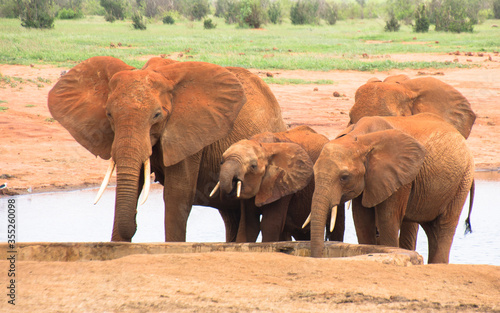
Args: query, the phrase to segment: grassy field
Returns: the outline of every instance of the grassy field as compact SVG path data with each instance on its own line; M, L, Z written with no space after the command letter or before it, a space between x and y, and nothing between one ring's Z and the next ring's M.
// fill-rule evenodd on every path
M141 67L151 55L184 53L183 59L209 62L225 66L239 66L247 68L274 69L299 69L324 71L333 69L346 70L386 70L394 68L428 68L459 67L465 65L434 62L398 62L388 59L372 59L368 62L361 57L365 53L371 56L405 53L428 53L457 51L500 51L500 28L493 28L492 24L500 24L500 20L487 20L483 25L476 25L474 33L451 34L432 31L425 34L415 34L409 26L402 26L398 33L383 32L385 21L372 19L339 21L333 26L296 26L286 23L279 25L264 25L264 29L242 29L232 25L226 25L223 20L214 18L218 28L204 31L202 22L181 22L174 25L165 25L160 22L150 23L145 31L134 30L130 21L106 22L99 16L91 16L80 20L57 20L53 30L26 29L20 26L20 21L13 19L0 19L0 64L50 64L60 66L69 66L93 56L108 55L116 57L135 67ZM121 43L122 47L110 48L111 43L116 44ZM415 41L427 42L425 44L406 44Z

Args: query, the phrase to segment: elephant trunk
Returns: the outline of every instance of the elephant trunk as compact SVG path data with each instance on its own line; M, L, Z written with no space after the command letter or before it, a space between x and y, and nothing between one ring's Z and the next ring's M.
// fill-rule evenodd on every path
M333 205L337 205L340 200L340 196L330 195L330 188L325 187L317 180L315 190L312 201L311 210L311 257L323 257L323 253L325 236L325 228L328 215Z
M140 147L132 146L130 143L135 141L132 136L114 137L117 144L113 146L113 158L116 163L116 176L117 182L115 204L115 213L112 238L112 241L126 241L130 242L135 233L137 228L136 219L138 198L144 179L141 175L141 171L145 162L151 156L151 148L144 145L145 141L139 140L136 141L141 143Z
M238 180L242 181L239 177L239 174L241 166L240 163L234 160L227 160L221 167L219 176L221 195L232 197L236 196L236 187Z

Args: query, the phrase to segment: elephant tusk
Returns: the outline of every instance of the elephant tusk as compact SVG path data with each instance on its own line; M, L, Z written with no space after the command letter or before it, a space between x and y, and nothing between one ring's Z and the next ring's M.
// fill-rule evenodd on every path
M242 182L240 181L238 181L237 186L237 198L239 198L241 194Z
M151 183L151 172L150 159L148 158L144 163L144 184L143 189L139 198L139 205L143 205L146 201L148 197L150 189Z
M352 200L349 200L347 203L347 210L349 210L351 206Z
M220 181L218 181L216 185L211 192L209 196L209 197L213 197L214 195L218 190L220 186Z
M332 207L331 217L330 226L330 232L333 232L335 226L337 211L337 206L333 206L335 207Z
M106 173L100 188L98 192L94 201L94 205L98 203L104 192L109 183L111 177L114 171L116 164L113 160L114 159L111 159Z
M311 213L310 213L307 218L302 227L303 228L304 228L310 223L311 217Z

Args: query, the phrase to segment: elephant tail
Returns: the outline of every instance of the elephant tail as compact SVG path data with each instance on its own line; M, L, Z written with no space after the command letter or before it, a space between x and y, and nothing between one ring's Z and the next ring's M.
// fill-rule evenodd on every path
M470 190L469 207L469 211L468 216L465 222L465 235L469 234L467 233L472 233L472 230L470 220L471 213L473 205L475 190L475 180L473 180L471 186Z

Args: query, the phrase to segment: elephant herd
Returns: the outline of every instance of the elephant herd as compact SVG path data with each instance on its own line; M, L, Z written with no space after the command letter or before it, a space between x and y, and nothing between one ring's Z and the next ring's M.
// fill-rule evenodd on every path
M181 62L153 57L139 70L113 57L93 57L77 65L61 78L49 93L48 106L52 115L83 146L96 156L111 161L96 202L115 170L117 183L112 241L131 241L136 231L137 206L146 200L152 172L155 180L164 186L165 220L165 241L185 241L187 220L193 204L217 208L224 222L227 242L256 241L260 232L264 241L311 240L311 256L322 257L324 240L343 241L346 203L352 199L352 212L359 243L384 245L415 249L418 225L422 226L429 240L429 263L448 263L451 244L467 195L474 192L474 161L465 141L476 119L467 99L452 87L432 77L412 79L404 75L391 76L382 81L372 79L357 90L348 126L332 141L305 125L287 130L277 101L270 89L259 77L242 68L220 66L202 62Z

